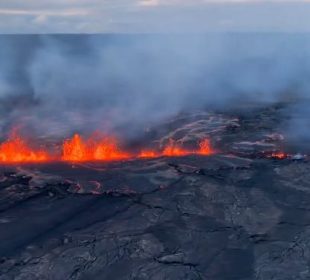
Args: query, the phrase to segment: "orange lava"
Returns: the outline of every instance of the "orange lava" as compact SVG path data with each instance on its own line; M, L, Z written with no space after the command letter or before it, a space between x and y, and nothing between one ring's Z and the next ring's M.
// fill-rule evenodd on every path
M94 153L94 159L97 160L116 160L129 159L131 156L127 153L120 150L117 145L115 140L107 138L108 139L103 139L100 143L96 145Z
M143 149L135 154L124 151L118 146L118 143L114 137L102 137L95 136L84 138L80 135L76 134L71 138L64 141L62 147L61 151L57 152L54 154L49 153L48 150L36 149L32 149L24 139L15 133L13 133L11 137L0 145L0 162L7 163L39 162L56 161L80 162L91 161L102 161L125 160L139 158L156 158L164 156L167 157L175 157L193 154L205 155L205 156L213 154L214 152L211 146L209 139L205 139L199 143L197 149L193 150L186 149L174 140L169 140L168 144L160 150L152 149Z
M91 158L87 149L86 145L79 134L75 134L72 139L65 140L63 144L63 149L62 160L67 161L84 161L91 160Z
M189 151L185 149L184 149L176 144L174 140L170 139L169 142L169 143L164 149L162 153L163 156L174 156L172 157L179 156L184 156L192 153L194 153Z
M156 152L157 151L149 150L142 150L138 156L138 158L156 158L161 156L162 155Z
M189 150L185 149L176 143L174 140L170 139L168 145L164 147L163 151L161 153L153 150L142 150L142 152L137 156L140 158L155 158L163 156L170 157L175 157L188 155L193 154L197 154L206 156L211 155L215 153L212 147L209 139L205 139L200 142L199 145L199 149L197 150Z
M287 158L287 154L283 152L275 152L277 153L272 153L271 156L272 158L279 159L283 159Z
M130 158L130 155L124 152L119 149L115 140L111 138L103 138L98 140L91 138L84 140L80 135L76 134L72 138L65 141L63 145L62 160L67 161L84 161L103 160L101 161L108 160L117 160L126 159Z
M47 152L40 150L32 150L27 144L20 136L16 135L12 135L11 137L0 145L0 162L10 163L25 162L40 162L47 161L49 160L49 156Z
M199 144L200 150L199 148L198 154L203 155L210 155L214 153L214 151L212 147L209 139L206 139L202 140Z

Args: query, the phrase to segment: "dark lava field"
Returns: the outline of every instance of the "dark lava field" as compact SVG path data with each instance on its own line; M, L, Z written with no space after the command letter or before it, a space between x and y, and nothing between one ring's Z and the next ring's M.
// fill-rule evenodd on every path
M160 143L172 138L183 143L191 143L208 136L217 152L211 156L162 157L154 159L143 159L106 163L60 163L2 166L0 182L0 280L83 280L123 280L200 279L273 280L310 279L310 165L307 155L294 146L289 146L281 134L281 121L286 108L282 104L234 112L216 113L202 112L180 116L166 123L157 131L149 131L155 143ZM281 157L276 156L281 152L288 153Z

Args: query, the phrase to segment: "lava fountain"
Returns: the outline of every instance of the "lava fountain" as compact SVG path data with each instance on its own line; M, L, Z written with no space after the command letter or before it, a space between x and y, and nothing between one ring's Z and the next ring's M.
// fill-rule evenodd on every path
M118 147L117 142L114 138L108 137L103 138L98 140L93 137L87 139L83 139L79 134L75 134L72 139L66 140L63 145L62 160L67 161L92 161L96 160L101 161L106 161L128 159L131 157L128 153L121 151Z
M122 150L119 146L116 138L108 136L103 137L93 136L85 138L78 134L76 134L71 138L64 141L61 147L61 149L52 154L46 149L34 149L28 144L26 140L15 133L0 145L0 162L7 163L40 162L56 161L75 162L98 161L106 161L125 160L141 158L175 157L195 154L207 156L215 153L210 143L210 139L205 139L200 142L197 149L191 150L184 148L174 140L170 139L166 146L159 150L153 149L142 149L137 153L132 153Z
M28 162L42 162L50 160L50 158L47 152L42 150L33 150L26 142L26 141L16 134L12 134L9 139L4 142L0 145L0 161L5 163Z

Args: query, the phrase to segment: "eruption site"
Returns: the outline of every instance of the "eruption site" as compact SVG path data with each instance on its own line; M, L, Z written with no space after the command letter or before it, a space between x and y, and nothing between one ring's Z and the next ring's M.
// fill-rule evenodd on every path
M34 148L24 139L16 133L12 133L10 137L0 145L0 162L5 163L47 162L54 161L84 162L89 161L105 161L126 160L138 158L155 158L164 156L167 157L175 157L196 154L207 156L215 153L212 147L209 139L205 139L199 142L197 149L187 149L176 143L173 139L169 139L169 143L161 150L151 149L143 149L137 153L126 151L121 149L116 138L112 137L104 137L92 136L88 138L85 138L78 134L74 134L72 138L65 140L61 146L61 150L53 153L47 148L38 149Z
M272 280L310 279L310 109L310 35L287 35L231 34L226 36L204 36L84 35L50 35L0 36L0 280L86 280L159 280L163 279L180 280L218 279L223 280Z
M5 141L0 145L0 162L12 163L21 162L42 162L50 160L50 157L47 151L41 150L32 149L23 138L14 133Z
M121 160L128 159L131 157L128 153L121 151L117 144L117 141L113 138L105 138L97 140L95 138L91 138L84 140L79 134L75 134L71 139L65 140L62 147L62 160L67 161L89 161L98 160L103 161L108 160Z

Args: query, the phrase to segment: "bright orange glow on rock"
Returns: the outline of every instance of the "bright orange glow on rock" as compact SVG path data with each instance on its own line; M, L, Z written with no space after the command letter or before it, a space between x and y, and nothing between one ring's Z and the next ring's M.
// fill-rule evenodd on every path
M164 149L162 153L163 156L184 156L189 154L194 153L184 149L176 144L174 140L170 139L169 142L169 143Z
M84 161L91 160L91 158L87 149L86 145L80 135L76 134L75 134L72 139L69 139L64 142L63 147L63 152L62 159L66 161Z
M157 151L149 150L142 150L138 156L138 158L156 158L161 156L162 155L156 152Z
M138 156L138 158L157 158L163 156L163 154L158 152L158 151L147 149L149 150L142 150Z
M131 153L121 150L115 138L111 137L94 136L85 138L78 134L76 134L71 138L64 141L62 147L61 151L56 151L52 154L46 149L34 149L30 147L26 141L15 133L7 140L0 145L0 163L38 162L57 161L59 160L73 162L98 161L103 161L124 160L142 158L175 157L184 156L193 154L206 155L212 155L214 152L208 139L201 141L198 148L193 150L185 149L182 145L171 139L162 150L150 149L143 149L135 153Z
M0 162L12 163L23 162L39 162L48 161L49 159L48 153L44 151L40 150L32 150L27 144L20 136L16 135L12 135L9 139L0 145Z
M185 149L175 142L174 140L170 139L168 144L163 148L162 152L155 151L150 149L146 150L142 150L138 156L138 158L155 158L163 156L169 157L173 157L184 156L192 154L197 154L206 156L214 154L215 152L212 147L209 139L206 139L202 140L199 144L199 149L197 150L191 150Z
M271 156L272 158L279 159L283 159L287 158L287 154L283 152L274 152L276 153L272 153Z
M113 139L103 139L102 141L95 146L94 157L95 160L117 160L126 159L130 158L130 155L125 152L121 151L118 147L115 140Z
M85 140L79 135L75 134L72 139L66 140L63 145L63 149L62 160L67 161L84 161L103 160L101 161L108 160L117 160L126 159L130 158L130 155L124 152L120 151L115 140L111 138L105 138L98 140L90 138Z
M205 139L199 143L200 150L198 152L199 154L204 155L210 155L214 153L214 151L213 150L209 139Z

